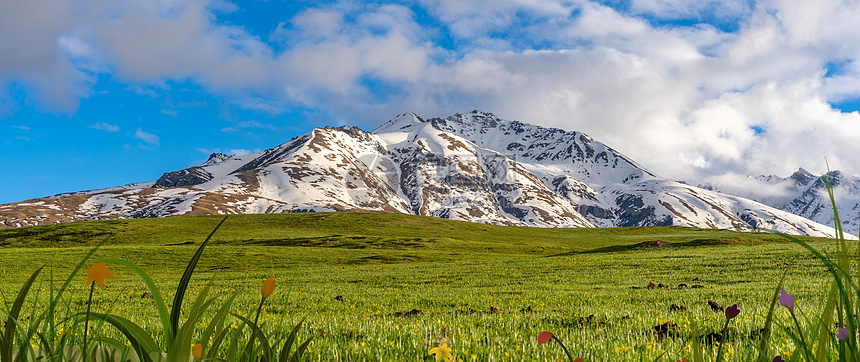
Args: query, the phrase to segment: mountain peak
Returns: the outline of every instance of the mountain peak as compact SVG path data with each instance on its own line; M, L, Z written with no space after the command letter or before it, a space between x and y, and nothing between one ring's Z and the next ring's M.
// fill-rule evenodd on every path
M206 162L205 162L200 166L206 166L213 165L224 162L225 161L231 158L234 155L229 155L222 153L216 153L218 152L210 154L210 155Z
M376 134L394 132L404 132L409 131L413 126L426 124L427 122L415 113L410 112L408 113L401 114L383 124L375 129L371 132Z
M814 175L808 171L801 167L795 172L791 175L788 177L790 178L798 180L805 179L809 177L814 177Z
M794 180L797 185L804 186L808 185L818 179L818 177L801 167L795 172L787 178Z

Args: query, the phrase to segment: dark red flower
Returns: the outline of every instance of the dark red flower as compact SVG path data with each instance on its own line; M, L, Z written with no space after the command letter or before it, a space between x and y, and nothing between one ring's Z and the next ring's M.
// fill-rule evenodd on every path
M547 342L553 337L552 333L547 331L544 331L539 334L538 341L541 344L543 344Z
M728 320L729 320L737 316L740 312L738 307L736 303L730 307L726 308L725 312L727 319Z

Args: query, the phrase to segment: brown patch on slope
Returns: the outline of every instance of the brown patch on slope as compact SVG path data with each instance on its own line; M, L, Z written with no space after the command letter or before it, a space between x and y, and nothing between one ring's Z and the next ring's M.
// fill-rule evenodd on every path
M467 147L464 143L445 133L439 133L438 136L444 139L450 143L447 147L450 150L455 151L459 149L462 149L467 152L474 154L474 152Z

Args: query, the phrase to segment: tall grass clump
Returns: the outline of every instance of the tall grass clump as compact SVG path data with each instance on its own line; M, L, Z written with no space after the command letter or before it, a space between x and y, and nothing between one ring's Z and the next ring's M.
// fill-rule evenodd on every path
M279 349L274 344L280 344L280 334L266 334L263 324L257 324L265 300L274 292L275 282L273 275L262 284L261 292L262 296L253 319L229 311L238 293L231 294L219 307L215 305L217 298L208 296L212 285L211 281L199 291L190 308L184 310L185 320L181 321L183 302L195 268L210 239L226 220L226 215L199 247L187 265L177 286L169 309L151 276L136 265L123 259L103 258L86 271L89 291L85 311L75 311L67 300L62 311L63 295L73 279L106 240L91 250L74 269L61 287L54 289L53 281L49 280L50 298L46 305L33 301L33 312L28 316L21 315L25 302L44 266L32 273L19 290L10 307L8 302L0 315L5 321L0 333L0 362L51 361L132 361L149 362L166 361L173 362L204 361L272 361L285 362L298 361L311 342L311 338L298 345L297 336L304 319L295 326ZM134 271L145 283L154 302L161 324L160 338L155 338L141 326L109 311L97 312L92 310L92 301L96 282L104 289L105 279L114 279L107 263L122 265ZM98 325L94 332L103 331L106 325L113 326L126 341L90 333L92 325ZM231 317L238 319L239 327L232 331L226 321ZM212 318L207 321L202 317L209 308L216 309ZM58 321L58 313L67 316ZM247 325L250 332L242 332Z
M782 281L778 284L772 300L759 350L758 362L769 361L830 361L835 359L840 362L860 362L860 349L858 349L858 316L860 316L860 288L857 283L860 278L860 245L855 245L856 249L852 252L843 230L836 204L831 174L828 166L828 172L823 177L834 214L836 250L834 255L830 255L793 236L784 234L780 235L806 249L825 266L831 277L823 303L823 307L811 317L806 316L799 312L793 295L782 287ZM771 333L774 322L793 341L795 348L787 354L791 359L786 359L779 355L769 359ZM787 309L791 317L791 322L784 324L772 317L778 300L780 306Z

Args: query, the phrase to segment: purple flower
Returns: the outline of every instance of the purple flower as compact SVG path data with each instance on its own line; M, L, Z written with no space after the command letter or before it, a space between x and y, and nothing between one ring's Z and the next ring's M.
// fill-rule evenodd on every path
M782 356L777 355L773 360L772 362L786 362L780 357Z
M781 289L781 295L779 299L780 304L787 308L790 312L793 312L794 304L794 296L787 293L785 289Z
M847 341L849 338L849 336L847 328L838 328L836 337L841 340L843 341Z
M735 304L730 307L726 308L725 313L728 321L735 317L740 313L739 309L736 304Z

